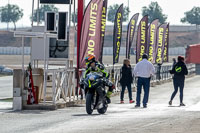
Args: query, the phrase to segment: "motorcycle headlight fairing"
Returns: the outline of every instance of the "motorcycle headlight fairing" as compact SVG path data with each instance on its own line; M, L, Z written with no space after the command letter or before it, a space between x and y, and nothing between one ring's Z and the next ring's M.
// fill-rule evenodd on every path
M90 76L89 79L89 80L94 81L95 79L95 77L94 76Z

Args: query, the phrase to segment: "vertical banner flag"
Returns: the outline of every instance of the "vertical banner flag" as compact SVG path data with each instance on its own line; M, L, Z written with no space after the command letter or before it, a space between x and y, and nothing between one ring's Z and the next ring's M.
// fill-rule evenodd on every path
M130 52L131 46L133 42L135 32L136 26L138 19L139 13L138 13L134 15L133 16L130 21L128 25L127 35L126 46L126 58L130 59Z
M122 3L117 11L115 18L114 25L113 40L113 64L118 63L119 59L119 55L121 43L122 33L122 29L123 13L123 5Z
M147 53L149 58L148 60L153 63L155 63L156 51L156 47L157 41L156 43L157 35L157 31L159 20L157 19L153 20L155 21L151 21L153 22L149 25L147 39Z
M166 29L165 39L164 52L163 62L168 62L169 58L168 59L169 47L169 22Z
M165 41L165 36L166 32L167 24L161 24L158 29L157 32L157 42L156 57L156 63L158 64L162 64L163 62L164 49Z
M148 17L147 15L143 17L140 22L138 28L137 34L136 49L136 63L142 60L142 56L145 52L146 54L147 44L147 35L148 21Z
M101 21L102 15L103 1L101 0L91 0L86 9L85 10L84 16L82 24L81 34L80 45L79 68L81 68L85 67L85 57L89 54L95 55L97 60L99 60L100 55L100 51L101 35Z
M99 60L102 64L103 57L103 53L104 41L105 31L106 25L106 21L107 7L107 1L109 0L104 0L103 5L102 13L101 26L101 39L100 52L100 56Z

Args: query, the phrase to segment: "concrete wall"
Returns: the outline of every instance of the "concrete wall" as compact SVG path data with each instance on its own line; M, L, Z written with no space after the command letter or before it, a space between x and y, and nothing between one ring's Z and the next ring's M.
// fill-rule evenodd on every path
M169 55L175 56L174 55L176 56L177 55L185 55L186 50L185 49L184 47L178 47L174 48L169 48ZM106 55L113 55L113 48L111 47L104 47L104 51L103 54ZM125 47L121 47L120 51L120 55L125 55L126 53L126 48ZM77 51L76 53L76 47L74 52L76 56Z
M0 55L22 55L22 48L18 47L0 47ZM177 47L175 48L170 48L169 51L169 55L185 55L185 48L183 47ZM105 47L104 50L104 55L113 55L113 48L111 47ZM31 53L30 47L25 47L24 50L25 55L30 55L30 51ZM125 55L126 53L126 49L125 47L121 47L120 51L120 55ZM76 46L74 49L74 53L76 56ZM72 57L73 51L72 53L71 51L71 59Z
M20 47L0 47L0 55L22 55L22 48ZM24 50L24 54L26 55L30 55L30 47L25 47Z

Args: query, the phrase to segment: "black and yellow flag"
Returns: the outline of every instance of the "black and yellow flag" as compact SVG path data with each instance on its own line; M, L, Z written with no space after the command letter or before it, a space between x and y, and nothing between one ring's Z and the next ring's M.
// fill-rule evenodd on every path
M113 39L113 64L118 63L119 59L120 48L121 46L122 30L123 14L123 4L121 4L116 13L114 24Z
M103 5L102 12L101 27L101 40L100 51L100 55L99 60L102 64L103 57L103 53L104 41L105 34L106 22L107 9L107 6L108 0L104 0Z
M164 47L164 51L163 62L168 62L169 58L168 56L169 52L169 22L166 29L165 40Z

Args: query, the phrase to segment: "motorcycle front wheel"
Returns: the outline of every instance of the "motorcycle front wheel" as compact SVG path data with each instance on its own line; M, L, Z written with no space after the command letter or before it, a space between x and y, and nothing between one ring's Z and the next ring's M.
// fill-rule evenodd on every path
M89 93L87 93L86 98L86 111L88 114L92 114L93 110L94 110L93 99L93 94Z

